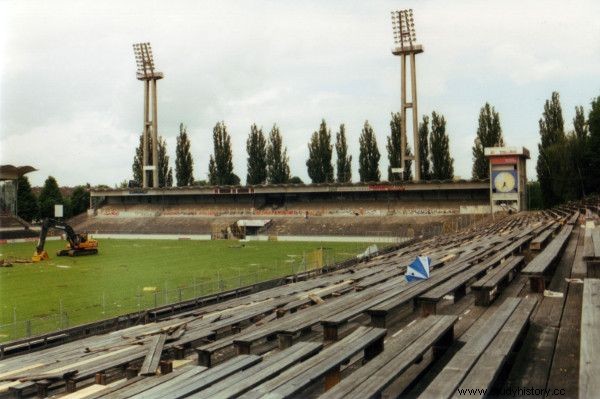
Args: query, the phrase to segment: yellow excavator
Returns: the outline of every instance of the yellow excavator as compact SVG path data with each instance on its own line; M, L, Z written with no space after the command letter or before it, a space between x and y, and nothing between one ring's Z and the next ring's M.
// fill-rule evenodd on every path
M94 255L98 253L98 241L90 238L89 239L87 234L77 234L70 225L54 219L46 218L43 222L38 242L34 253L32 257L32 262L37 262L49 259L48 253L44 249L46 239L49 229L55 229L60 230L65 232L68 243L65 249L57 251L57 256L77 256Z

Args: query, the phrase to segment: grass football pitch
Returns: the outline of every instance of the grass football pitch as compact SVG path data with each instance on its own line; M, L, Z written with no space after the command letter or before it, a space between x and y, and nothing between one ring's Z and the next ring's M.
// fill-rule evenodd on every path
M99 255L76 257L57 257L56 250L64 248L65 241L49 241L45 244L51 260L33 264L15 263L13 267L0 267L0 342L41 333L195 297L301 271L313 264L319 256L328 264L352 257L366 249L368 243L261 242L166 240L140 240L100 239ZM0 258L30 258L36 245L30 242L0 245ZM317 248L324 248L320 256Z

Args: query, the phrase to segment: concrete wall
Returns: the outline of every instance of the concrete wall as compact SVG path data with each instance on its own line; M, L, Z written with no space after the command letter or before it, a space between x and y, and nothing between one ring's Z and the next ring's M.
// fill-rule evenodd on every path
M259 235L255 236L248 236L244 241L274 241L297 242L356 242L379 243L393 243L398 244L408 240L410 238L402 237L368 236L276 236ZM93 238L98 239L145 239L168 240L211 240L211 235L180 235L158 234L93 234Z
M120 234L100 233L95 234L90 234L96 239L145 239L168 240L211 240L211 234L201 235L203 234L196 235L174 234Z
M298 242L355 242L378 243L391 243L398 244L410 240L410 238L402 237L371 236L276 236L259 235L255 236L247 236L246 241L275 241Z
M459 211L460 214L489 214L490 212L490 205L461 205Z

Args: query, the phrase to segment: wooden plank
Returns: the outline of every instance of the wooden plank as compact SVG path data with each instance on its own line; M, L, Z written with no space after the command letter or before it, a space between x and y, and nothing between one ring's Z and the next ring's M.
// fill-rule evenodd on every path
M148 352L140 369L139 375L143 375L146 376L151 375L155 375L158 368L166 338L166 334L161 334L154 337L148 348Z
M563 250L568 240L573 229L573 225L565 225L557 236L551 241L549 245L532 260L522 271L523 274L530 275L539 275L544 274L557 258L562 250Z
M534 389L544 389L546 388L558 332L557 328L548 326L544 327L532 322L531 326L524 341L523 345L516 358L508 376L506 385L514 387L530 387Z
M107 386L105 390L98 393L86 396L86 399L96 399L105 397L134 384L145 379L145 377L141 376L137 376L130 379L114 383Z
M483 389L490 389L494 383L507 359L528 325L530 317L537 302L536 297L530 297L522 300L518 306L494 339L460 384L459 389L470 389L474 388ZM452 397L456 399L460 396L456 391Z
M12 376L10 378L6 378L2 381L7 381L18 380L22 382L29 381L34 381L46 379L51 380L60 380L69 378L77 374L79 370L75 369L64 368L59 371L53 372L53 371L40 374L32 374Z
M1 381L12 379L18 379L15 377L13 378L13 376L24 375L26 375L25 372L44 366L47 363L35 363L28 365L24 366L17 369L11 370L0 374L0 381Z
M550 239L553 232L553 230L549 229L540 234L531 241L530 245L530 249L533 250L541 250Z
M568 286L567 279L571 276L571 272L581 229L572 231L571 237L563 253L557 261L557 264L548 288L552 292L562 293L564 295L555 297L549 296L543 296L532 320L537 324L544 326L559 327L564 307Z
M115 359L120 360L122 357L132 355L139 355L144 353L144 349L139 346L132 347L132 346L96 355L81 355L82 347L76 343L72 344L77 347L78 356L70 359L65 357L56 363L48 365L40 370L42 375L30 376L32 375L25 375L24 378L29 379L48 379L65 378L63 374L69 374L74 375L73 371L77 370L81 373L85 369L93 366L102 362L109 362Z
M567 224L573 224L577 223L577 221L580 216L580 212L578 211L577 211L573 213L568 220Z
M576 251L575 258L571 275L571 278L578 278L582 279L587 276L587 268L586 263L583 258L584 250L584 245L586 238L585 229L580 229L580 235Z
M278 376L262 384L243 395L244 398L260 398L268 394L283 398L296 394L304 389L312 383L323 377L330 371L349 359L364 349L371 343L377 340L382 339L387 330L361 326L349 335L334 344L329 346L313 357L289 369Z
M505 263L501 265L470 286L475 295L475 306L488 306L499 296L502 289L515 278L518 269L523 262L524 258L523 256L514 257L508 258Z
M486 275L476 282L471 285L471 289L474 290L480 289L484 287L492 288L497 286L510 272L516 268L523 262L524 258L523 256L513 256L515 257L508 258L505 262L495 269Z
M592 232L587 229L586 230L583 253L583 260L593 260L595 257L595 252L594 245L592 237Z
M430 330L435 324L439 322L443 316L430 316L428 317L419 319L414 323L404 328L401 334L395 337L389 338L386 342L386 347L383 353L356 371L351 374L351 378L344 379L332 389L328 391L323 395L326 397L345 397L350 394L356 387L369 378L377 370L383 367L394 357L401 353L424 333Z
M116 392L111 393L110 398L113 399L123 399L133 397L161 385L163 385L172 380L177 381L184 381L197 375L207 370L207 367L197 366L196 367L181 369L165 375L162 375L149 378L145 377L134 377L137 378L143 378L143 380L139 380L132 384L128 384L119 388Z
M600 228L595 228L592 232L593 253L595 258L600 258Z
M366 303L371 303L375 300L381 300L394 295L404 287L404 277L393 278L378 286L369 288L362 291L346 295L332 299L322 304L312 306L285 317L278 323L271 323L249 333L243 333L234 339L234 344L238 350L238 353L248 353L253 343L281 332L296 333L319 323L319 321L328 320L329 317L336 318L341 316L343 321L354 315L358 315L356 306L360 307Z
M192 377L175 379L171 380L152 389L144 392L136 397L139 398L165 398L176 399L186 397L202 390L236 373L244 370L260 362L262 358L255 355L240 355Z
M101 393L103 396L108 387L105 385L94 384L89 386L72 393L60 397L66 399L83 399L96 394Z
M145 354L141 351L136 351L132 353L119 354L113 357L103 359L95 363L89 363L84 366L82 366L77 374L71 377L66 378L67 381L78 382L93 376L97 373L101 372L133 362L143 358Z
M457 352L443 369L421 395L424 398L432 397L441 398L447 398L454 394L456 389L479 358L488 346L500 331L521 301L519 298L507 298L493 314L487 322L484 329L483 327L471 335L471 339Z
M21 382L17 380L18 381L13 381L2 383L0 385L0 393L8 392L9 391L13 388L23 383L21 383Z
M348 280L340 283L334 284L325 288L318 290L312 291L321 298L326 298L330 297L334 294L344 293L352 289L353 284L353 280ZM277 309L277 312L280 317L288 312L295 312L298 308L312 304L313 300L309 297L312 293L290 302L284 306Z
M260 363L246 370L236 374L202 391L190 396L189 398L236 398L260 384L278 375L289 368L319 352L322 348L322 344L311 342L300 342L292 347L277 353L267 358Z
M579 370L579 361L581 334L582 299L583 293L583 282L577 282L575 281L569 284L564 310L562 316L553 359L547 386L548 389L564 389L567 397L578 398Z
M579 398L585 398L600 397L600 363L598 360L600 357L600 279L585 279L584 284L582 308L581 333L580 366L579 367Z
M410 289L410 287L406 282L402 276L398 282L396 288L381 292L373 291L375 295L371 295L363 300L353 301L352 305L346 308L336 312L332 312L320 320L321 324L325 326L338 326L345 323L350 319L360 314L369 308L378 304L391 298L397 297L400 293ZM368 292L366 290L361 292Z
M330 398L353 397L360 398L373 397L379 394L411 366L420 360L427 351L446 334L451 331L458 318L457 316L430 316L418 322L407 328L398 340L388 339L386 350L382 354L353 373L347 378L319 398L323 399Z
M196 349L198 365L209 367L212 365L212 355L216 352L234 345L235 338L240 334L233 334L197 348ZM278 316L274 313L261 319L257 322L244 329L244 333L248 333L259 329L266 323L274 321ZM221 360L227 360L226 358Z

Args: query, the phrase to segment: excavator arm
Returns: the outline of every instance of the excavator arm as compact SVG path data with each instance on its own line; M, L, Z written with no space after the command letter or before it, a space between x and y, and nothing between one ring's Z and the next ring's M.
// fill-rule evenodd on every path
M67 249L58 251L57 256L76 256L96 254L97 252L98 241L94 240L88 239L86 235L77 234L69 224L49 218L45 218L42 224L39 239L32 260L36 262L50 258L44 248L47 236L50 229L54 229L64 231L68 242Z

